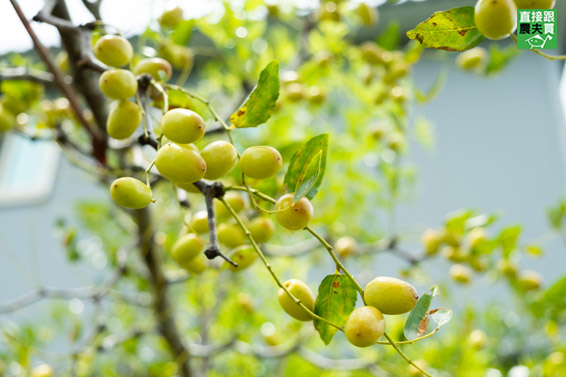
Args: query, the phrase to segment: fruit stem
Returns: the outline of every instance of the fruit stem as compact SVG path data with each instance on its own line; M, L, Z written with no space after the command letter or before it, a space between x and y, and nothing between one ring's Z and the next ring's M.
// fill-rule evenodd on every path
M436 327L433 331L428 334L412 340L403 341L399 341L395 342L397 345L402 344L413 344L419 341L423 340L432 336L440 329L440 327ZM386 345L390 345L391 343L387 341L378 341L377 344Z
M414 367L427 377L434 377L428 373L421 368L417 365L401 350L396 342L390 338L388 334L385 331L384 335L388 341L393 347L405 360L408 363Z
M342 270L347 277L355 284L356 288L360 294L363 301L365 305L364 292L362 288L353 276L347 269L339 259L334 251L332 246L320 235L314 230L310 227L308 225L305 229L315 237L325 247L335 263L338 270Z
M281 281L275 273L272 267L263 253L255 240L235 210L222 198L220 198L221 202L224 204L252 244L252 246L275 281L278 286L298 305L308 313L314 319L316 319L326 323L331 326L341 331L345 331L343 328L320 316L311 311L308 307L293 295Z

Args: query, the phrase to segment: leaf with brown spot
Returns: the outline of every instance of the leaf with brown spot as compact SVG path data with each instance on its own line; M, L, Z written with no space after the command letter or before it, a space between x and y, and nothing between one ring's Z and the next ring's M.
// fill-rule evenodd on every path
M479 31L475 25L474 16L474 7L470 6L462 7L434 13L430 18L417 25L414 29L407 32L407 36L411 39L418 40L424 47L452 51L464 51L475 47L484 37Z
M314 310L316 314L342 327L344 326L348 317L355 307L357 296L357 290L353 282L347 276L338 274L325 276L319 287ZM325 344L329 344L337 331L337 329L322 321L315 319L314 322L315 329L319 332L321 338Z

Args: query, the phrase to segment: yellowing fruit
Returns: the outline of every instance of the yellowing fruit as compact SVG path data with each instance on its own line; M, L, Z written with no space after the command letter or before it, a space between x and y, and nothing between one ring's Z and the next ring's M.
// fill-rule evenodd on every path
M290 291L292 295L302 303L312 312L314 311L315 296L307 285L302 281L295 279L290 279L284 283L285 287ZM312 316L307 311L297 304L287 294L281 287L278 292L278 299L281 306L286 313L292 317L300 321L308 321L312 320Z
M113 200L119 205L126 208L135 209L140 209L146 207L152 200L152 191L146 184L134 178L128 177L117 178L110 186L110 193Z
M106 71L100 76L99 83L101 91L110 98L120 100L124 100L136 94L137 88L138 87L136 77L130 71L122 69L111 69Z
M355 346L360 347L367 347L372 345L385 333L385 321L381 312L373 306L365 306L356 309L349 315L345 327L345 334L348 341Z
M105 64L115 67L120 67L128 64L131 60L134 53L133 48L129 41L123 37L116 35L105 35L96 42L94 49L95 54L98 59Z
M242 245L246 243L247 238L245 234L239 225L222 223L218 225L217 230L218 241L223 244L231 248L234 248Z
M198 275L205 271L207 267L207 259L205 255L204 254L200 254L193 258L187 262L186 262L181 266L192 274L194 275Z
M204 147L200 153L207 165L207 170L204 178L211 180L214 180L222 177L229 173L236 165L237 161L237 152L235 147L227 141L215 141Z
M107 121L107 131L108 135L116 139L125 139L129 137L134 133L142 119L142 110L136 103L125 100L112 103L110 111Z
M229 268L234 271L240 271L248 267L257 259L258 255L255 250L252 246L241 246L236 248L230 258L239 265L235 267L229 263Z
M309 223L313 215L313 207L310 201L305 196L295 203L293 203L294 194L285 194L279 199L275 205L275 211L276 209L275 217L278 223L285 228L292 230L297 230L305 228Z
M177 6L167 10L162 13L158 20L161 26L170 28L174 28L183 21L183 10Z
M527 291L535 290L539 289L542 285L542 278L538 272L534 271L523 271L517 278L517 282L521 288Z
M199 254L203 250L204 246L204 241L198 236L192 233L190 233L183 236L176 241L172 248L171 253L173 258L178 264L183 265L189 262Z
M275 225L271 219L267 217L257 217L250 222L247 227L251 235L256 242L260 244L264 243L269 241L273 235L275 231Z
M433 229L427 229L423 234L421 240L427 255L433 255L438 253L441 240L441 236L439 232Z
M206 126L202 118L196 113L187 109L178 108L169 111L163 116L161 124L163 135L173 142L183 144L191 143L200 139L204 136Z
M478 0L475 7L475 12L474 16L475 24L479 31L487 38L494 40L502 39L515 31L517 19L517 9L512 0Z
M198 153L190 148L184 147L174 143L168 143L159 149L155 158L155 165L160 174L166 178L174 182L187 183L196 182L204 177L206 170L206 163Z
M484 63L487 58L487 53L485 49L481 47L476 47L469 50L463 52L459 54L456 60L457 66L463 70L470 71L474 70L480 67Z
M459 283L465 284L469 283L472 277L472 272L470 268L464 265L459 264L455 264L451 266L450 270L450 274L453 280Z
M375 307L384 314L393 315L403 314L412 310L416 304L418 299L418 295L416 289L410 284L402 280L391 277L383 277L377 277L367 284L364 290L364 298L367 305Z
M169 80L172 74L172 68L170 63L163 59L159 58L147 58L139 61L134 68L134 72L136 75L147 74L151 75L156 81L162 81L162 75L165 82L166 81Z
M205 209L194 214L191 219L189 224L192 230L196 232L201 234L203 233L207 233L209 229L208 222L208 217L207 212Z
M282 168L282 158L279 152L274 148L267 146L255 146L247 149L242 153L240 161L240 166L243 173L251 178L262 179L271 177L277 174L277 172Z
M334 248L339 256L343 258L347 257L354 254L357 249L357 243L355 239L351 237L341 237L334 243Z
M357 9L358 14L363 24L367 26L371 26L376 24L378 20L378 12L376 8L369 5L365 3L360 3L360 4Z

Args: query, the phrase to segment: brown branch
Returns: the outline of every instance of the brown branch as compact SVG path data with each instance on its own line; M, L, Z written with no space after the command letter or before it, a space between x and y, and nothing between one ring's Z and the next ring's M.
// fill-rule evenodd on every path
M97 21L101 20L100 8L101 6L102 0L88 1L90 0L82 0L83 5L85 6Z
M53 75L50 73L38 70L21 67L17 67L13 68L6 68L0 71L0 81L16 81L20 80L33 82L45 85L53 85L54 83Z
M179 367L180 376L185 377L191 377L192 375L189 363L190 355L189 351L181 339L174 317L174 311L167 292L167 281L163 269L161 256L154 243L154 232L150 219L150 211L146 208L132 212L133 217L137 224L140 238L140 250L142 258L150 274L150 282L153 289L153 309L157 322L157 329L169 346L172 354Z
M9 0L33 42L34 48L53 76L54 82L68 100L78 120L91 136L96 153L96 147L95 140L98 141L102 139L101 133L92 126L85 117L76 94L72 86L67 83L63 75L56 65L48 50L41 42L28 21L17 1L18 0ZM97 160L104 165L105 159L103 154L98 153ZM55 0L49 0L47 4L55 3Z

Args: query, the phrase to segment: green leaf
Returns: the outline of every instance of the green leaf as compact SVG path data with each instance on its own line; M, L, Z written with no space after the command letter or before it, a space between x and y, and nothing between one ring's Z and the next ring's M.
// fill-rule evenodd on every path
M322 158L323 151L319 151L305 166L298 179L297 183L297 187L295 191L294 202L296 202L308 193L314 186L319 177L321 172Z
M430 307L432 300L433 296L437 294L437 286L431 288L431 293L425 293L418 299L417 303L410 313L405 324L404 333L405 337L409 340L415 339L422 335L418 335L423 332L422 328L427 329L428 325L428 311Z
M418 40L424 47L452 51L464 51L472 48L478 44L484 37L478 30L475 25L474 18L474 7L470 6L462 7L434 13L430 18L417 25L414 29L407 32L408 38Z
M248 98L243 106L230 117L232 124L237 128L241 128L256 127L261 124L266 122L270 117L279 96L280 83L279 76L279 64L277 60L273 60L262 71L257 85Z
M299 200L298 193L305 192L301 196L305 196L310 199L314 198L322 181L326 167L326 161L328 145L328 140L329 136L325 133L312 138L299 148L292 157L285 177L284 182L288 190L295 192L295 200ZM317 170L316 179L312 185L310 184L316 170ZM320 165L316 169L317 163L317 158L320 154Z
M551 207L547 209L547 214L550 224L554 230L560 230L564 222L564 218L566 217L566 201L562 200L555 206Z
M350 313L354 310L357 298L357 292L356 287L352 281L345 275L333 274L325 277L319 287L315 305L314 313L320 316L339 326L343 327ZM314 319L314 325L324 343L329 344L337 331L337 329L320 320Z
M566 277L563 277L548 288L540 298L534 302L532 306L533 310L540 316L545 316L554 320L564 319L566 316L566 295L563 293L566 292Z
M518 239L520 235L522 230L520 226L513 226L503 229L497 238L497 239L503 251L505 257L509 256L512 251L517 248Z
M377 40L377 44L384 49L392 51L397 49L399 44L400 34L400 25L398 21L392 21L387 28L379 37Z
M185 20L175 27L175 30L172 32L171 37L172 42L178 45L185 46L189 43L191 37L195 22L192 18L189 20Z
M514 44L502 49L495 43L490 46L490 55L488 63L485 68L484 75L491 75L500 72L506 66L518 55L520 50L518 50Z

